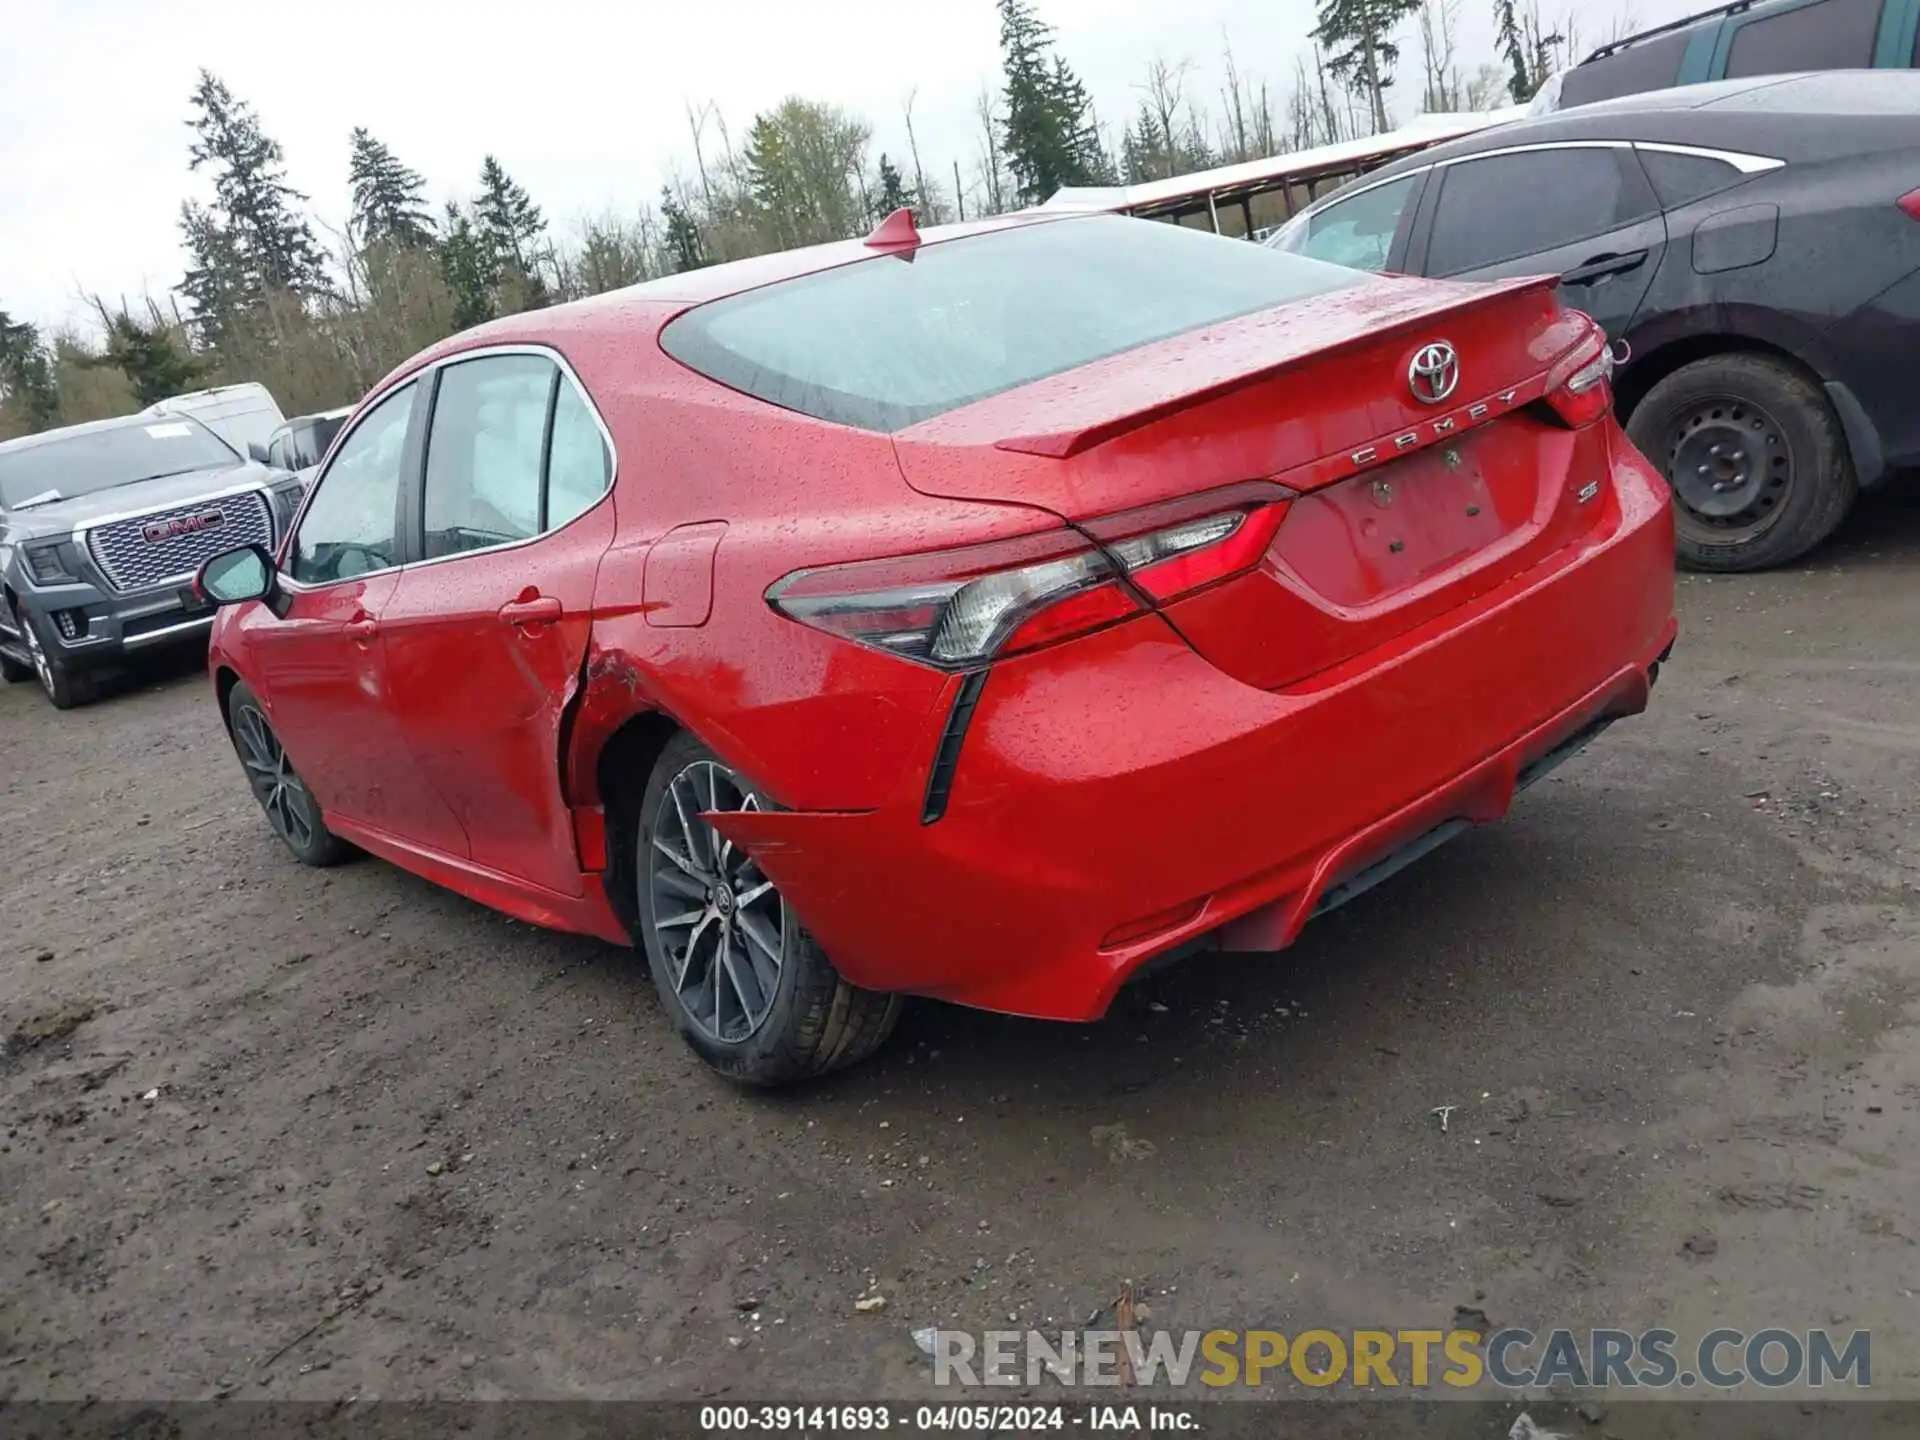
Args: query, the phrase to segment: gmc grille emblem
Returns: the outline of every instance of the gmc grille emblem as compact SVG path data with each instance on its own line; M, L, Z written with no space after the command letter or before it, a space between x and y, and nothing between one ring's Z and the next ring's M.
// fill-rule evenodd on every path
M150 522L142 527L142 535L148 543L157 545L182 536L213 529L224 525L226 516L222 510L212 509L201 513L160 521Z

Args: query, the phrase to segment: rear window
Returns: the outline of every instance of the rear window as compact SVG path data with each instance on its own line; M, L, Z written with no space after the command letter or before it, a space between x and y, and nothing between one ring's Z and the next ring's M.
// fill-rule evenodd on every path
M1871 67L1881 0L1823 0L1817 4L1745 21L1734 30L1725 72L1729 78L1821 70Z
M1558 108L1562 109L1669 87L1675 83L1691 31L1683 31L1629 44L1625 49L1603 58L1583 63L1564 73Z
M803 415L889 433L976 400L1179 333L1359 283L1361 273L1237 240L1148 220L1100 216L1036 224L873 258L709 303L677 319L664 330L661 344L677 360L717 381Z

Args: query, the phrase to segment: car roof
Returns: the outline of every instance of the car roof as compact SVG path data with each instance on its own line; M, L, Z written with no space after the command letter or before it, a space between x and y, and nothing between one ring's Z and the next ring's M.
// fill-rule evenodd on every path
M1911 126L1911 116L1920 110L1920 71L1829 71L1745 78L1638 93L1524 119L1437 146L1370 172L1363 183L1370 184L1459 158L1522 146L1594 140L1629 140L1705 145L1725 150L1764 154L1790 160L1817 153L1845 153L1846 136L1842 128L1809 123L1825 116L1836 122L1866 119Z
M82 435L163 424L187 423L206 429L192 415L176 415L158 416L143 413L77 424L44 431L6 441L0 441L0 454L11 454Z

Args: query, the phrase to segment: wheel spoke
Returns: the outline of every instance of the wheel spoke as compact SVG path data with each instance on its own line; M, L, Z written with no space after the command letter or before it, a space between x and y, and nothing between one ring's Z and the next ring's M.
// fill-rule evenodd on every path
M760 1019L766 1007L766 993L761 984L759 975L750 963L741 964L747 958L742 952L742 947L729 944L721 952L727 977L740 1006L742 1017L750 1028Z
M756 1006L756 1013L768 1005L779 984L780 965L777 956L771 953L742 926L743 943L738 947L740 956L747 964L761 998Z
M697 867L701 861L695 838L695 822L690 818L681 794L681 778L677 777L669 786L669 791L681 829L681 837L687 853Z
M678 869L670 867L656 867L653 875L654 883L661 889L680 899L705 902L709 891L701 880Z
M696 953L702 937L711 931L713 917L710 915L691 932L681 956L679 972L675 979L674 986L676 993L685 996L691 978L696 984L699 977L694 974Z
M737 891L736 898L737 905L743 909L775 890L772 881L764 880L749 889Z
M705 879L704 875L692 860L676 851L657 835L653 838L653 846L660 853L665 856L683 873L696 879Z
M737 927L750 943L762 952L777 970L782 962L781 945L775 938L763 932L757 919L742 913L737 916Z
M674 928L696 924L711 913L703 908L670 916L658 918L655 922L656 927L661 929Z

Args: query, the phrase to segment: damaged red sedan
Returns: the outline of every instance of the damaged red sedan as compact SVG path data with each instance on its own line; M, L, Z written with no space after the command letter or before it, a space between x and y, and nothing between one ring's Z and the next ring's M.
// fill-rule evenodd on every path
M1092 1020L1146 961L1206 936L1237 950L1284 948L1306 923L1465 826L1501 817L1518 789L1619 717L1640 711L1674 636L1670 500L1611 417L1606 338L1540 280L1473 285L1378 277L1147 220L1012 217L917 234L903 213L866 239L691 272L462 333L411 361L377 387L340 434L278 552L235 550L209 563L197 583L220 605L210 663L222 715L271 826L301 861L324 865L359 847L525 920L640 946L676 1027L716 1070L747 1083L780 1084L858 1060L882 1042L908 993L1041 1018Z

